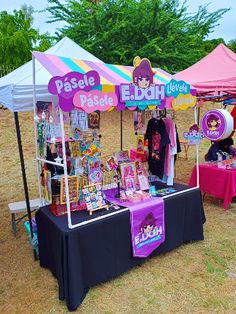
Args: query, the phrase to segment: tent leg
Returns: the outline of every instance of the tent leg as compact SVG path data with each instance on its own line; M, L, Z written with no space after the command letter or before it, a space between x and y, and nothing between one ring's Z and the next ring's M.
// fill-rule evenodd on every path
M120 149L122 152L123 148L123 113L124 112L120 111Z
M197 124L199 127L200 123L200 107L198 107L197 116Z
M27 212L30 225L30 229L31 239L33 239L33 230L32 225L31 214L29 198L28 188L26 176L24 159L22 145L20 130L19 120L18 116L18 112L14 112L14 116L16 129L17 139L19 152L21 167L23 181L25 197ZM34 249L34 255L35 261L37 258L36 249L35 251Z

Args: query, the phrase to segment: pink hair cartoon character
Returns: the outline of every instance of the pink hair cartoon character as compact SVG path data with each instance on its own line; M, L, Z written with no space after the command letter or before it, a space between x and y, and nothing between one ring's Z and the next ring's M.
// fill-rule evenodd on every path
M196 135L199 131L199 128L197 124L193 124L190 128L189 131L192 135Z
M149 60L145 58L141 59L139 56L135 57L133 63L134 67L133 74L133 84L137 85L140 88L146 89L146 88L150 87L150 85L154 83L153 81L155 73L156 72L152 70L151 64Z
M149 213L144 219L140 225L140 233L146 234L152 232L156 226L156 220L153 214L154 213Z
M210 130L217 130L217 129L220 125L221 124L220 120L218 116L214 114L210 114L208 118L207 119L207 126L208 126Z

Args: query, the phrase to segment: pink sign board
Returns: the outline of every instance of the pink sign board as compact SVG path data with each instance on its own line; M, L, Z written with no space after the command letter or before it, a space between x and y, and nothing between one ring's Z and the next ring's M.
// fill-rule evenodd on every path
M113 107L117 106L118 100L116 94L112 92L106 93L104 93L98 90L94 90L89 92L81 91L77 92L74 96L73 101L75 107L83 109L85 112L89 113L93 112L97 110L102 111L106 111Z

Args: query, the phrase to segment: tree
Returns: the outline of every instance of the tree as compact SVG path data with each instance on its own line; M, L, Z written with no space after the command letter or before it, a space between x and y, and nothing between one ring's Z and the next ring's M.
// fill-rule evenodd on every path
M221 9L209 14L207 10L207 6L201 6L196 14L188 14L185 2L181 5L179 0L113 0L93 1L83 0L79 1L71 0L52 0L48 0L49 6L47 10L51 13L52 17L49 22L60 21L64 21L67 25L60 29L61 36L68 36L86 49L105 62L110 63L131 65L134 56L147 57L152 61L152 65L163 68L171 72L181 70L194 63L202 57L205 52L198 48L203 45L204 41L217 24L219 20L228 9Z
M0 60L1 68L10 68L11 70L23 64L28 61L32 58L32 51L36 45L41 51L42 51L50 46L52 41L48 34L44 34L40 35L38 31L32 27L33 21L33 14L34 10L32 6L23 5L20 10L14 10L12 15L5 11L0 12Z
M227 46L236 53L236 39L234 39L230 41L229 42Z

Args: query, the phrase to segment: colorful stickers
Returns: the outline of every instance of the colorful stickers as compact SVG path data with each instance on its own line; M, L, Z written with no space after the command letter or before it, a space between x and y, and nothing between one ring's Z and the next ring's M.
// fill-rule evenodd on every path
M87 209L88 210L90 211L95 210L102 207L106 205L105 200L103 196L101 184L93 184L95 185L90 185L83 188L82 190L84 197Z

